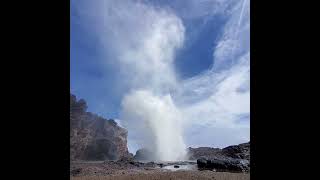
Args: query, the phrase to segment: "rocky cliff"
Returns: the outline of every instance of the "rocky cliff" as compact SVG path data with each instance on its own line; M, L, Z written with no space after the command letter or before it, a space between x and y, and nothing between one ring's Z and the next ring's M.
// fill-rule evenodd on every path
M112 119L108 120L87 111L87 104L83 99L77 100L75 95L70 94L70 156L71 160L114 160L130 156L127 146L127 130L118 126L116 122Z

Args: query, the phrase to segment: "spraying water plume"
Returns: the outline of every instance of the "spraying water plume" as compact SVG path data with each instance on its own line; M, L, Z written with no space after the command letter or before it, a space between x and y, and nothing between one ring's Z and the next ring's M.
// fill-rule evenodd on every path
M185 145L183 141L182 132L182 123L181 125L182 116L181 114L172 101L171 96L169 95L162 96L158 96L149 91L142 90L138 90L131 93L127 95L124 99L122 104L124 116L129 116L123 118L130 118L130 122L134 122L136 130L145 132L143 135L146 137L139 137L144 140L150 138L142 144L144 147L148 147L154 154L153 159L160 160L167 160L165 161L174 160L183 160L186 154L185 149L186 149Z
M119 68L119 73L122 78L120 82L125 82L126 89L130 89L130 92L126 94L122 100L122 109L120 115L122 125L129 130L128 139L139 139L138 146L152 150L155 159L160 160L175 160L184 159L186 148L182 137L181 114L174 104L169 93L178 85L173 63L176 49L180 48L183 44L184 40L185 29L180 18L170 11L165 9L158 8L134 1L104 1L99 8L101 8L101 14L96 16L101 17L101 21L107 25L97 29L105 30L100 34L113 34L108 41L101 41L107 43L112 42L112 45L106 44L113 49L109 51L115 58L113 59L115 66ZM112 27L108 26L108 23L113 23ZM107 12L103 10L107 8Z

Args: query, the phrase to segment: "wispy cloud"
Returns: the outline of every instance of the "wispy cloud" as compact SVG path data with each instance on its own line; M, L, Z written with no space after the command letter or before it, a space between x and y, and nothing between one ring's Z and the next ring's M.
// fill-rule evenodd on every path
M181 87L178 92L176 99L181 104L185 117L188 122L189 132L197 125L201 126L201 133L193 134L192 138L187 139L188 144L196 144L197 140L206 137L211 137L212 142L207 142L208 145L212 145L219 144L219 146L225 146L229 143L234 144L249 140L250 130L249 132L250 112L250 36L249 1L244 0L239 2L233 6L224 29L223 33L218 41L213 53L214 64L213 68L202 74L187 80L183 82ZM238 120L245 115L249 118L241 123Z

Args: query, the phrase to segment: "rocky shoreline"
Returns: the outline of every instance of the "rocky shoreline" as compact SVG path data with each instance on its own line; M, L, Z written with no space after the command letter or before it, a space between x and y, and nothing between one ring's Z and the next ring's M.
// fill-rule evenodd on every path
M82 180L86 179L90 180L107 179L122 179L141 180L146 179L150 180L155 179L186 179L184 180L193 179L214 179L218 180L222 179L237 180L241 179L246 180L250 180L250 174L241 172L236 173L226 172L218 172L211 170L198 170L197 168L185 169L181 169L182 166L190 164L194 167L197 167L197 162L192 161L176 162L143 162L120 160L118 161L114 161L78 162L71 162L70 175L70 179L77 180ZM174 171L171 169L166 169L170 166L180 166Z
M74 95L70 94L70 152L71 156L70 167L70 177L73 179L94 179L97 177L103 177L103 179L178 179L213 179L219 179L219 177L225 179L250 179L250 142L232 146L221 149L208 147L188 148L187 160L176 162L164 162L153 160L153 152L146 149L141 149L136 152L135 156L128 151L127 144L127 137L128 133L126 129L119 127L115 121L111 119L108 120L87 111L87 107L86 102L82 99L78 100Z
M90 161L71 162L70 170L70 174L72 177L81 176L109 176L125 174L132 174L147 173L162 172L183 171L199 171L222 172L244 173L248 173L250 171L245 167L248 165L243 162L237 162L230 159L228 161L220 159L221 160L215 159L210 160L204 159L200 159L196 161L189 161L167 162L152 162L154 161L147 162L143 162L135 161L132 159L121 159L117 161L108 160L108 161ZM181 168L186 167L188 168Z
M250 142L246 143L241 143L243 144L229 146L222 149L218 148L205 147L193 148L188 148L188 159L187 163L190 163L190 159L196 161L197 167L200 170L224 171L229 172L250 172ZM152 156L152 152L146 149L139 149L133 159L137 161L142 160L146 160L144 161L150 160Z

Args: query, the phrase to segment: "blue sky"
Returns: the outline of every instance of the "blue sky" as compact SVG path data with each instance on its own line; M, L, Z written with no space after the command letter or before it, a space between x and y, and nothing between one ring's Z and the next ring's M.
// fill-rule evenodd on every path
M248 141L250 133L250 112L249 108L250 94L250 17L249 0L238 1L232 0L193 0L183 1L179 0L167 1L146 0L144 1L126 0L118 2L100 0L96 2L85 0L76 1L71 0L70 60L71 70L71 92L80 98L84 98L88 104L88 110L108 118L120 119L121 124L121 104L124 96L134 89L145 88L167 93L169 92L178 109L186 115L186 121L185 126L198 128L186 128L184 137L188 146L224 146ZM168 20L168 24L178 29L163 28L159 25L154 23L152 19L145 17L144 13L154 16L155 21ZM139 147L139 143L135 143L135 139L129 137L129 147L133 151ZM160 45L144 50L140 45L148 42ZM152 35L149 39L144 36L154 32L151 27L159 28L158 34ZM148 68L148 64L154 57L156 66ZM210 141L198 138L203 136L208 136ZM164 69L158 67L164 63ZM150 60L139 60L143 57ZM159 61L156 55L161 56Z

